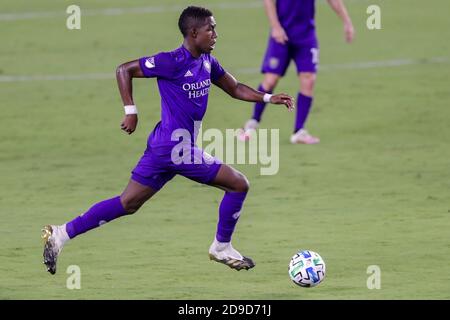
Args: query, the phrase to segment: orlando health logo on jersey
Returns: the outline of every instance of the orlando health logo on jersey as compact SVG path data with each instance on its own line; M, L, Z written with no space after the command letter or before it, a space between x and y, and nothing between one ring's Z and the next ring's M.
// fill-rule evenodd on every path
M183 90L188 92L188 95L189 99L198 98L203 96L208 95L211 84L211 80L209 78L204 80L196 82L190 83L185 83L181 86Z

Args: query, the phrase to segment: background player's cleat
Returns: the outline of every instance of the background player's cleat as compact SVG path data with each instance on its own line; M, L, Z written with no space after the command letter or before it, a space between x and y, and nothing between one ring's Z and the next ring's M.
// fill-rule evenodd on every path
M238 270L238 271L242 269L248 270L256 266L252 259L241 255L239 252L232 247L231 243L221 243L216 240L215 239L209 250L209 254L210 260L214 260L214 261L222 263L228 266L233 269Z
M259 127L259 123L257 120L253 119L249 119L245 124L243 129L241 129L238 135L238 138L242 141L247 141L251 138L251 134Z
M43 251L44 263L47 267L47 271L52 274L56 274L56 265L58 256L61 251L63 246L63 242L59 239L58 234L62 232L60 229L62 227L51 225L46 225L42 230L42 236L41 236L44 241L44 253Z
M300 129L295 133L291 136L290 140L292 144L316 144L320 142L320 139L309 134L307 130L303 129Z

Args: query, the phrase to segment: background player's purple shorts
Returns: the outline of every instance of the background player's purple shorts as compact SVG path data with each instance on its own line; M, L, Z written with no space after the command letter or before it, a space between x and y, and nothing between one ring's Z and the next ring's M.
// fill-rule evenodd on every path
M288 42L284 45L277 42L271 37L269 37L268 44L261 70L262 73L273 73L284 76L292 58L295 61L297 69L297 73L304 72L317 72L318 57L319 51L317 38L312 38L312 39L298 44L290 42Z
M175 164L172 158L172 146L154 147L148 146L144 154L132 172L132 179L144 185L149 186L156 191L160 189L177 174L181 175L185 177L200 183L208 184L214 180L220 168L221 164L220 160L206 153L201 149L194 147L190 147L190 156L186 154L182 159L191 159L190 163L183 163Z

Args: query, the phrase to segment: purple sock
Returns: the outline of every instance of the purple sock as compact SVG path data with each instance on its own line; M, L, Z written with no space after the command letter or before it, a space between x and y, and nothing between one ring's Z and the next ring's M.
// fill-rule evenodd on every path
M237 222L239 218L243 203L247 194L246 192L226 192L223 198L219 208L219 219L217 227L216 238L220 242L230 242L233 233Z
M253 116L252 118L259 122L261 121L261 117L266 105L266 103L262 102L256 102L254 106L254 111ZM271 94L273 92L264 89L260 83L258 90L259 91Z
M297 107L296 120L294 133L303 128L306 120L310 111L313 99L312 97L309 97L299 93L297 99Z
M127 214L121 203L119 195L117 197L107 200L98 203L91 207L87 212L82 215L77 217L71 221L66 224L66 230L70 238L73 238L80 234L84 233L91 229L98 227L103 224L119 217Z

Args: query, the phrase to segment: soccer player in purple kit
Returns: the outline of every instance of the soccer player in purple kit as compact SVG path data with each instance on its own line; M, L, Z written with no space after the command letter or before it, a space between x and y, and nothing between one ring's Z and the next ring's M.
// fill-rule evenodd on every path
M125 116L120 128L129 134L134 132L138 122L137 109L132 96L132 78L156 77L161 98L161 119L149 136L146 150L133 171L128 184L121 195L95 204L85 213L62 225L48 225L44 227L42 236L45 242L43 255L44 263L51 274L56 272L57 259L64 245L68 240L110 221L125 215L133 214L171 179L178 174L197 182L222 189L226 192L219 206L219 214L216 235L209 249L210 259L224 264L236 270L249 269L255 265L251 259L240 254L231 244L231 239L249 188L248 180L243 174L205 153L195 145L195 122L201 121L206 111L209 91L212 82L234 98L251 102L269 101L274 104L284 105L291 111L293 107L293 98L285 94L273 95L257 91L237 81L233 76L223 69L215 57L210 54L215 46L217 36L215 19L208 9L190 6L181 13L178 24L185 41L180 47L170 52L163 52L119 65L116 72L119 91L124 104ZM186 141L173 138L173 133L180 129L188 131L193 139ZM173 151L182 144L181 150ZM183 161L179 162L178 155Z
M261 70L264 75L263 81L257 90L269 93L273 91L281 77L285 75L291 59L295 60L300 86L300 91L297 98L297 109L294 130L290 140L294 144L314 144L319 143L320 139L309 134L305 127L305 123L311 108L313 100L313 91L315 83L319 53L319 46L316 34L314 17L315 13L315 0L275 0L264 0L265 9L270 22L271 32ZM353 25L342 0L327 0L332 8L343 21L345 37L347 42L352 42L354 35ZM264 101L255 103L253 116L245 124L243 130L239 136L241 140L248 140L251 136L252 131L258 128L266 104Z

